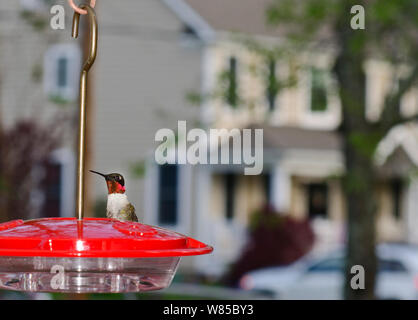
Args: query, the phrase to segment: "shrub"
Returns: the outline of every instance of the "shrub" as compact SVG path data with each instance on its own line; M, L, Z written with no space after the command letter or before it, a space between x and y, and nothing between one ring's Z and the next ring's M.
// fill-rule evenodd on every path
M231 267L224 277L222 282L231 286L236 286L240 278L249 271L265 267L274 266L287 265L297 260L310 251L314 242L314 234L312 229L308 220L299 220L275 211L270 207L266 207L253 213L250 220L248 242L238 259Z

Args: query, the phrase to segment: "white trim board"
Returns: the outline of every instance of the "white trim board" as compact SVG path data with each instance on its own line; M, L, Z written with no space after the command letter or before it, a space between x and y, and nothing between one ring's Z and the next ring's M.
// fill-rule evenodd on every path
M162 0L179 18L183 22L191 27L196 30L197 33L200 38L207 43L211 42L215 36L215 32L213 28L193 9L185 2L182 0Z

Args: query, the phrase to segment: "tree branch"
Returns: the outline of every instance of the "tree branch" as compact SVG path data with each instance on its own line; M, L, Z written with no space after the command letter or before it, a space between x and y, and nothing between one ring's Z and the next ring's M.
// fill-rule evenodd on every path
M414 85L418 78L418 64L416 64L408 77L404 79L400 80L398 89L395 93L393 89L386 97L380 120L380 125L384 131L388 131L394 126L398 124L418 119L418 114L411 117L403 117L400 108L401 100L405 93Z
M411 116L405 117L400 116L396 119L394 120L392 125L391 128L397 125L404 124L409 122L416 121L418 120L418 113L416 114Z

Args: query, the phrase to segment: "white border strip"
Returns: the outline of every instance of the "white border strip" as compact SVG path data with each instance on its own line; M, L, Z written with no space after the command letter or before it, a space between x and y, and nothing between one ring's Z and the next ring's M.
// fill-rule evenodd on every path
M187 24L194 28L201 39L206 42L211 42L215 36L215 32L211 26L193 9L186 3L182 0L162 0L179 18Z

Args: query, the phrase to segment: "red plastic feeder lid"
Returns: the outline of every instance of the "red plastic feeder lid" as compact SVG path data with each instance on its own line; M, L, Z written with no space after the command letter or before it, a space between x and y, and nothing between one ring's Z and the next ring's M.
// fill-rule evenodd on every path
M25 221L16 220L0 224L0 256L27 256L62 257L109 257L130 258L186 256L207 254L213 251L213 248L196 240L175 232L161 228L134 222L125 222L104 218L86 218L80 221L75 218L45 218Z

